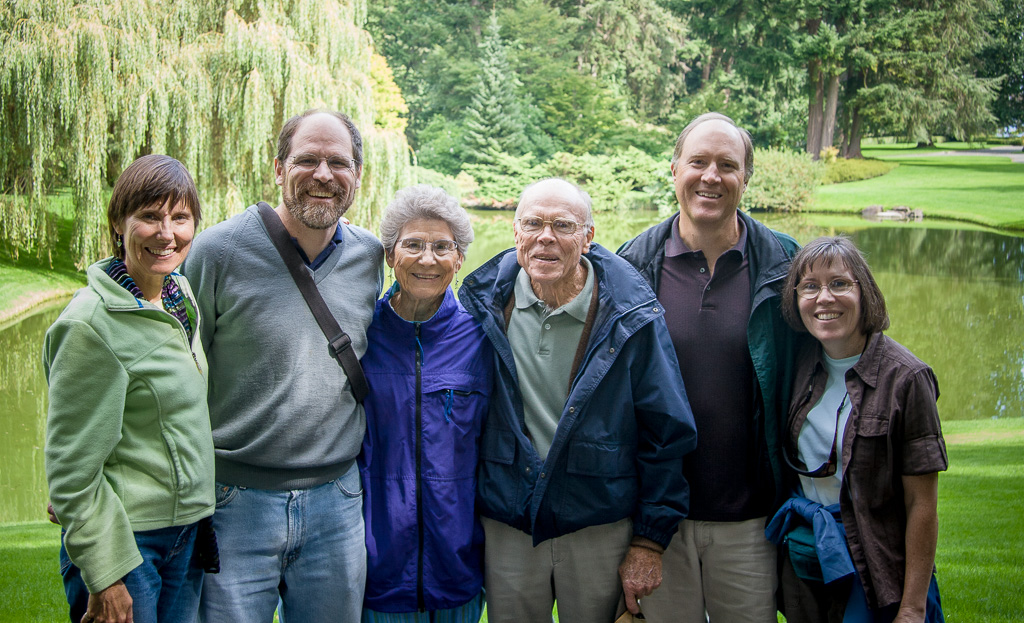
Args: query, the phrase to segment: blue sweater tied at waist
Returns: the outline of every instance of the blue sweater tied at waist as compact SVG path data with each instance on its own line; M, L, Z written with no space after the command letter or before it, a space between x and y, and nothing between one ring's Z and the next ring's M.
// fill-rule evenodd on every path
M854 567L847 546L838 504L826 506L802 497L792 497L783 504L771 520L765 530L766 538L773 543L780 544L785 536L802 522L812 527L815 541L815 548L821 567L823 578L826 584L848 577L854 573Z

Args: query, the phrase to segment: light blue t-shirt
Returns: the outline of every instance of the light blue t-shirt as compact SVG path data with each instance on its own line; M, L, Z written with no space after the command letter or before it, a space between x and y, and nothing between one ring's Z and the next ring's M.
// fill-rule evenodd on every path
M838 503L843 474L842 465L843 437L851 411L844 375L860 360L860 354L836 360L823 353L824 364L828 373L824 394L809 412L798 438L798 456L808 469L814 469L828 461L833 440L835 436L838 465L836 473L829 477L821 478L799 477L805 497L826 506ZM838 421L838 435L836 413L842 403L842 409Z

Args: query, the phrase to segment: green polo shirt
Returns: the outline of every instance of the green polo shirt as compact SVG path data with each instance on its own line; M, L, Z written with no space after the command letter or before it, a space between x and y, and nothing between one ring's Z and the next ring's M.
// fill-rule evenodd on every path
M552 443L559 420L567 399L571 370L588 313L594 286L594 272L590 262L582 256L581 261L588 271L583 289L575 298L559 308L551 310L535 295L525 270L520 270L515 285L515 307L511 314L507 334L515 362L525 413L525 424L540 458L545 459Z

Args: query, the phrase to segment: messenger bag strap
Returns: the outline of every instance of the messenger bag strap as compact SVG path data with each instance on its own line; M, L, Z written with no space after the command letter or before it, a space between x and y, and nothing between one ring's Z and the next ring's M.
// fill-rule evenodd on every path
M262 219L273 243L279 253L318 324L328 341L328 349L332 357L336 359L350 381L351 390L357 402L362 403L369 390L366 379L358 359L352 347L351 337L343 331L324 300L279 217L270 205L260 201L257 205Z

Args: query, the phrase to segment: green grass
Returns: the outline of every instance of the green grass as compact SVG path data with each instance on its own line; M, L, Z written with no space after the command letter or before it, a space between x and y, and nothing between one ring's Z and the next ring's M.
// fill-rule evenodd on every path
M940 476L939 503L940 534L936 563L946 619L950 623L1007 623L1020 620L1024 607L1024 593L1019 588L1020 578L1024 576L1024 515L1021 511L1024 490L1024 418L952 421L943 425L950 461L950 470ZM0 526L0 623L30 621L56 621L66 619L66 610L58 568L59 528L44 522Z
M70 215L72 210L69 193L64 192L48 197L46 208L58 216L57 231L58 239L51 266L48 258L40 258L30 253L22 252L15 259L6 241L0 241L0 328L44 303L67 297L86 283L85 275L76 269L67 250L67 241L71 239L73 220Z
M890 149L888 144L864 154L897 162L900 166L886 175L861 181L823 186L817 189L810 210L819 212L858 213L869 205L877 204L889 208L900 205L923 210L926 219L939 218L959 220L1002 229L1024 229L1024 163L1012 163L1008 158L995 156L944 156L914 157L910 154L919 151Z

